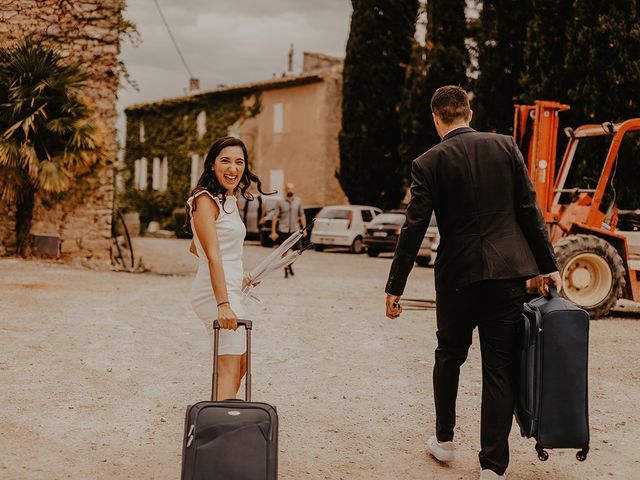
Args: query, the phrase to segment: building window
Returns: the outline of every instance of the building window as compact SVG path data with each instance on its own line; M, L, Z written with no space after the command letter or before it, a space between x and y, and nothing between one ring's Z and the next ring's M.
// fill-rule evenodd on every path
M145 190L147 187L147 159L143 157L143 158L135 160L134 165L134 186L141 190Z
M169 170L168 163L168 158L164 157L162 161L161 167L161 171L160 190L162 191L166 191L168 187L168 174Z
M269 172L270 183L270 187L271 191L277 191L281 195L283 195L284 183L284 170L280 169L271 169Z
M161 160L157 157L153 158L152 171L152 190L159 190L160 188L161 165Z
M193 154L191 158L191 180L190 184L192 190L196 185L204 169L204 158L197 154Z
M134 162L134 186L137 188L139 186L140 178L140 161L141 160L137 159Z
M206 113L205 111L201 111L198 115L196 119L196 126L198 137L198 139L202 139L204 135L206 132Z
M116 173L115 179L116 191L116 192L120 192L124 191L124 181L122 173Z
M168 160L166 156L162 160L157 157L153 160L152 183L152 189L160 191L166 191L168 186Z
M144 123L142 120L139 125L139 139L140 143L145 143L145 130Z
M283 133L283 103L275 103L274 106L273 130L273 133Z

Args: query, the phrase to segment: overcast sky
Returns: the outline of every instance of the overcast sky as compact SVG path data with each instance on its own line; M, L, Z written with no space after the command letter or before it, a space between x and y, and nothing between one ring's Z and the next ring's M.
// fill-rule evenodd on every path
M301 71L303 50L344 57L352 9L350 0L158 0L175 37L194 76L200 79L201 90L211 89L221 84L231 85L244 82L265 80L286 70L290 43L294 44L294 71ZM120 113L127 105L183 95L187 89L189 76L177 54L153 0L128 0L125 17L136 24L141 38L140 44L134 48L128 40L123 43L121 56L131 76L139 85L138 93L127 85L120 89L118 105ZM121 131L124 127L124 117L122 113L117 125Z

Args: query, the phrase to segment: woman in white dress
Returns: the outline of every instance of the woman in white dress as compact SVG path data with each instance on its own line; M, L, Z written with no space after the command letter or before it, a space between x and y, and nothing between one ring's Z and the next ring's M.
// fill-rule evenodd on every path
M199 257L198 267L191 291L191 304L196 314L204 324L210 337L213 342L213 323L217 318L221 327L219 346L218 377L218 399L235 398L246 370L246 345L243 331L238 329L236 319L244 317L241 289L248 279L243 272L242 258L245 229L237 208L236 195L241 194L248 200L254 198L247 191L254 181L257 185L258 191L264 194L259 178L249 171L247 150L242 140L232 137L222 137L213 144L205 160L203 173L187 201L185 229L194 236L189 250Z

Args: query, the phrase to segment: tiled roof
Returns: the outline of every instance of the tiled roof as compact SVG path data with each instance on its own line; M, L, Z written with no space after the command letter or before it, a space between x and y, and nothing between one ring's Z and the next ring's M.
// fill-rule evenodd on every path
M144 110L146 106L157 105L168 105L182 103L201 96L240 94L247 94L259 91L278 89L324 81L323 80L328 72L335 71L340 71L340 67L331 67L311 71L293 75L285 75L264 81L243 83L230 86L222 86L212 90L203 91L179 97L175 97L147 103L133 104L127 107L124 111Z

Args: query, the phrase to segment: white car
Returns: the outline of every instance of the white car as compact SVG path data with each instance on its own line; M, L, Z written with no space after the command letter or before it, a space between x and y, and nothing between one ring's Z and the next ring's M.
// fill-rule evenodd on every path
M429 225L416 258L416 263L420 266L427 267L435 254L437 249L437 245L439 242L439 231L438 229L435 215L432 215Z
M373 218L383 212L379 209L371 206L348 205L325 206L317 215L311 236L311 241L317 251L321 251L328 246L348 247L352 253L360 253L364 251L363 239L366 227Z

